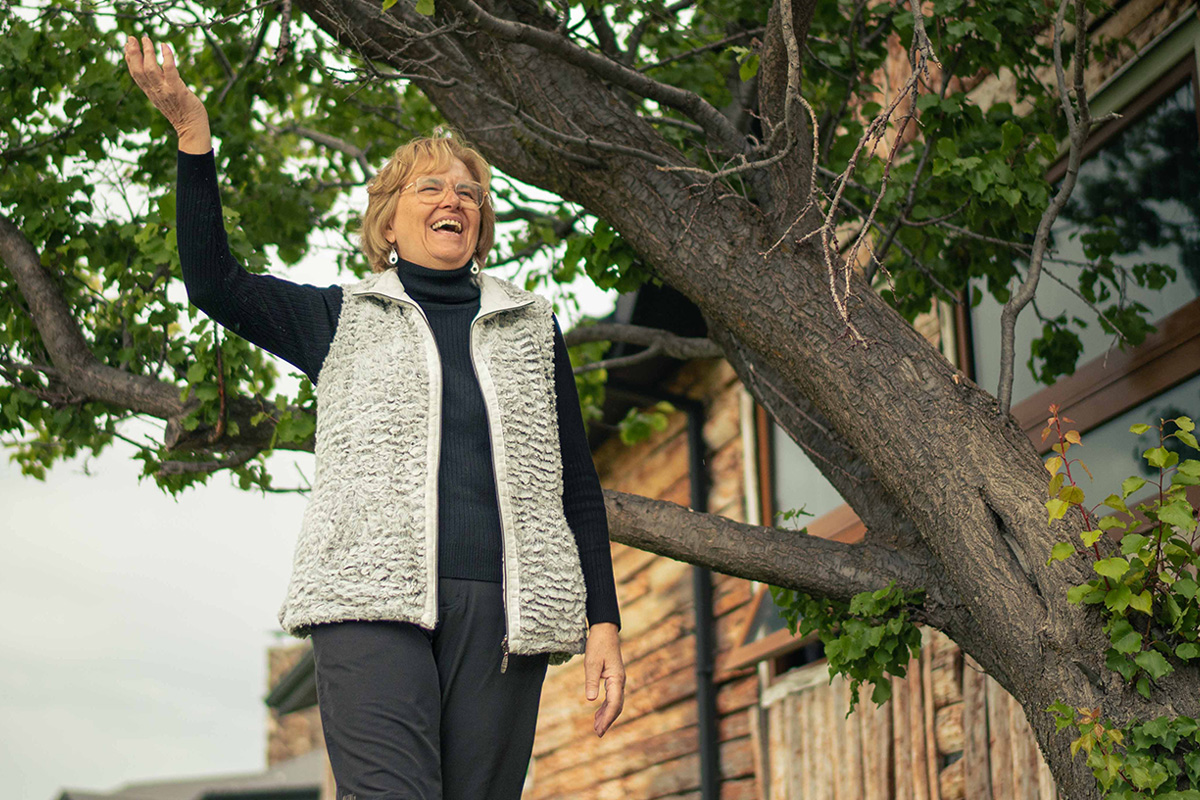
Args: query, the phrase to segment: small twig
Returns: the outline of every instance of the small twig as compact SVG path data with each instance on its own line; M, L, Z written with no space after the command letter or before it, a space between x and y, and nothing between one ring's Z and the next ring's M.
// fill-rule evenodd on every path
M1067 169L1059 189L1042 215L1035 237L1026 278L1002 309L1000 371L997 393L1001 414L1007 415L1011 407L1016 320L1021 311L1032 299L1036 291L1049 241L1052 227L1073 191L1077 180L1084 146L1091 128L1091 121L1085 95L1084 76L1086 48L1082 41L1086 35L1086 10L1084 0L1074 0L1076 29L1075 86L1077 107L1072 105L1062 60L1062 40L1066 8L1069 0L1061 0L1054 22L1053 47L1056 81L1062 107L1069 128L1069 148Z
M1106 322L1114 331L1117 338L1127 344L1131 343L1120 329L1099 307L1090 301L1076 288L1057 276L1043 263L1042 269L1045 275L1072 293L1087 305L1098 317Z
M279 23L281 30L279 42L276 49L275 62L276 66L282 64L285 58L290 54L292 47L292 37L290 27L292 4L291 0L282 0L281 5L282 5Z
M665 330L628 324L598 323L599 324L578 326L565 335L564 339L568 347L590 342L604 341L656 348L664 355L683 360L711 358L720 358L724 353L716 343L706 338L696 337L682 337Z
M727 36L719 40L649 64L642 65L637 68L639 72L646 72L650 70L659 68L702 53L718 49L731 43L761 34L765 31L765 27L758 27Z

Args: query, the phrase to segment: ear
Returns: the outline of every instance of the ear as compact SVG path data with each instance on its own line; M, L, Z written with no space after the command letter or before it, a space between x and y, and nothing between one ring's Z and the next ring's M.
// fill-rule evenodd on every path
M384 236L385 240L392 244L394 244L396 240L395 234L390 223L384 232Z

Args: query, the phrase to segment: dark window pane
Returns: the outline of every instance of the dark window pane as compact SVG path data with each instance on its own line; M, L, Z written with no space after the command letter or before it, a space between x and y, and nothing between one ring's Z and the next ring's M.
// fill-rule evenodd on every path
M1192 83L1188 80L1081 165L1079 181L1066 209L1054 228L1057 261L1046 262L1050 271L1077 288L1080 268L1073 263L1087 260L1078 237L1096 229L1091 223L1103 215L1111 219L1117 235L1116 264L1129 268L1152 262L1169 265L1177 271L1176 281L1160 291L1142 289L1131 278L1126 284L1127 297L1149 307L1149 320L1158 320L1200 295L1200 148ZM1079 317L1088 323L1084 330L1073 328L1083 342L1079 365L1104 354L1114 339L1102 331L1093 311L1070 291L1044 275L1039 285L1036 303L1045 317ZM994 393L999 375L999 306L981 285L984 301L972 311L977 376L981 385ZM1018 319L1013 400L1015 404L1042 388L1025 365L1033 338L1041 334L1041 324L1030 305Z

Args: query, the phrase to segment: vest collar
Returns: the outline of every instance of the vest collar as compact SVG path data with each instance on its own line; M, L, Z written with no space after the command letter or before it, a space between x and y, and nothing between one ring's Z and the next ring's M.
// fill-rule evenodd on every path
M534 302L535 295L521 290L507 282L496 278L481 271L477 276L480 288L480 317L525 306ZM369 277L350 293L354 296L374 296L414 305L419 305L407 293L395 269L388 269L376 276Z

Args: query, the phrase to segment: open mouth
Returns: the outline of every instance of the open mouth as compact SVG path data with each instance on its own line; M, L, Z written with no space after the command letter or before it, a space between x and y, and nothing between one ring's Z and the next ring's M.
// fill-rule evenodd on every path
M432 230L441 232L446 231L461 235L462 231L462 223L458 220L450 218L439 220L430 226Z

